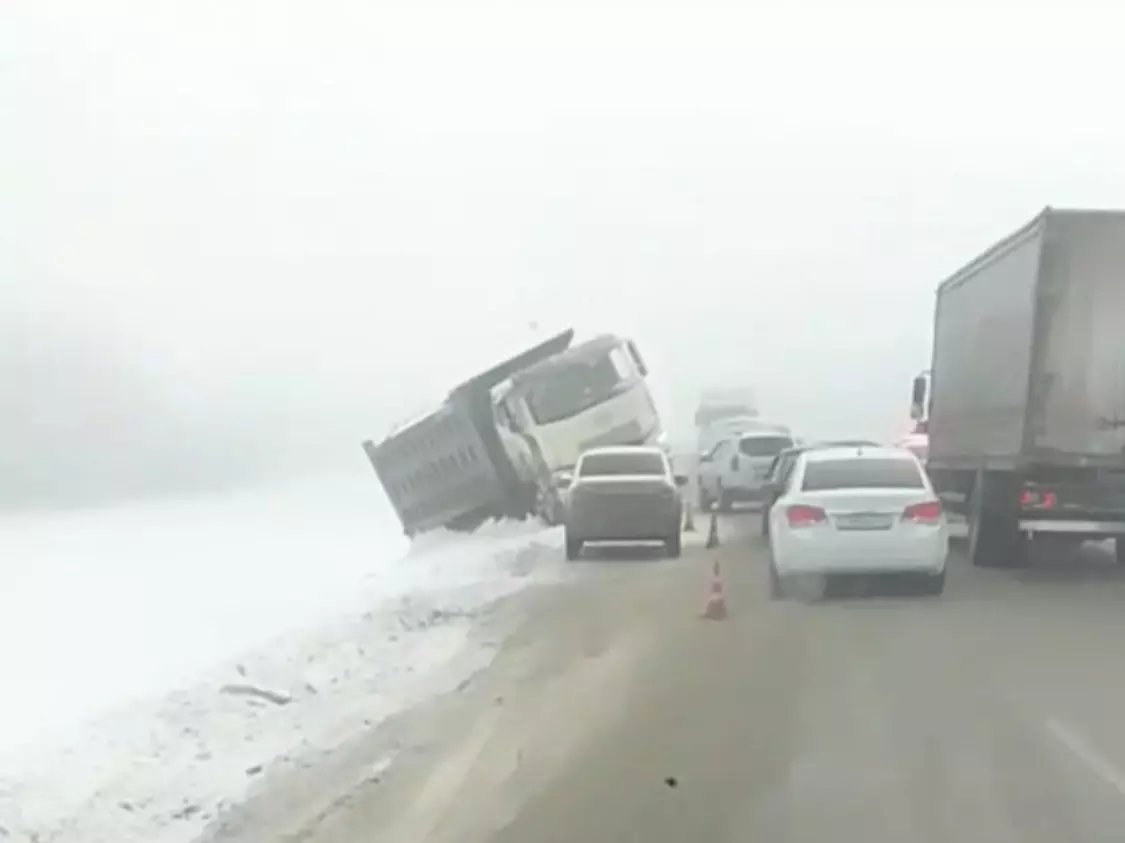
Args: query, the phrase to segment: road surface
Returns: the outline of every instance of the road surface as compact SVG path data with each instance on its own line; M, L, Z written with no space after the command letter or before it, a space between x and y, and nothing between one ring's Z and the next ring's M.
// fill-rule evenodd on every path
M300 840L309 843L573 843L668 843L981 841L985 843L1125 840L1125 575L1097 548L1071 560L1050 559L1025 572L975 570L954 555L944 598L888 593L815 603L768 601L763 550L752 516L724 517L719 550L692 549L679 561L619 557L583 561L572 582L526 600L493 667L463 691L407 715L304 781L281 782L219 840ZM713 559L720 562L729 617L720 621L701 620ZM365 777L355 773L389 739L402 751L388 772Z

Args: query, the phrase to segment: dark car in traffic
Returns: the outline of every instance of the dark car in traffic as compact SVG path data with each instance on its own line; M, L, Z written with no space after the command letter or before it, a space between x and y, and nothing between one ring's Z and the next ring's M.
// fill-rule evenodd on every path
M763 487L761 510L761 534L768 537L770 509L783 492L791 472L800 454L813 449L848 447L879 447L878 443L869 440L850 439L846 440L831 440L800 445L786 449L777 454L767 470Z
M658 541L663 543L668 556L680 557L683 503L680 489L687 481L687 477L674 475L668 456L658 447L638 446L597 447L583 453L576 466L566 493L565 539L567 559L574 560L580 556L584 545L589 542L627 542Z

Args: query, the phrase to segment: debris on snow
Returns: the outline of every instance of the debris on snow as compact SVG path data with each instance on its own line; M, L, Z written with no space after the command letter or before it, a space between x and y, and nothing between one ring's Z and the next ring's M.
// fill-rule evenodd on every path
M285 693L247 684L227 684L220 689L222 693L237 696L250 696L262 699L277 705L287 705L292 702L292 697Z

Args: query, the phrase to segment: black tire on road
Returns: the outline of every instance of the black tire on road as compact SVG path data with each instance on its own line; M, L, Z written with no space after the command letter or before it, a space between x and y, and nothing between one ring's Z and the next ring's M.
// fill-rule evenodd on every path
M680 532L678 531L664 540L666 555L670 558L680 558L682 554L682 538Z
M570 561L575 561L579 559L582 553L583 541L579 539L573 539L567 534L565 538L566 558Z
M784 599L784 585L781 577L771 559L768 568L769 583L768 594L770 600L780 600Z
M732 511L734 502L731 494L721 489L720 490L719 495L718 510L723 513L728 513Z
M924 595L933 596L937 596L943 594L945 588L946 576L946 572L944 568L941 573L936 575L923 575L923 580L921 586L921 590Z
M971 494L968 509L969 532L967 553L973 566L993 568L1026 568L1030 560L1027 536L1018 529L1018 517L1015 507L1014 488L1010 478L996 475L983 474L978 477Z

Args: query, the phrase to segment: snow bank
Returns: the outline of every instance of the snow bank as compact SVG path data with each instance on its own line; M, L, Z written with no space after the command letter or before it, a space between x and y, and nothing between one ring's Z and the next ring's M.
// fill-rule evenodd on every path
M83 710L103 710L113 694L120 704L78 727L61 715L48 719L53 728L68 722L69 736L45 750L42 731L32 747L10 741L0 760L0 838L65 843L176 843L191 840L224 805L238 801L268 766L303 763L395 712L455 685L492 657L486 643L472 639L474 624L496 599L558 570L560 536L531 524L490 525L469 536L432 535L410 547L383 529L380 543L395 550L382 556L369 527L380 517L345 503L289 506L275 494L264 507L259 497L179 508L66 516L53 524L47 548L32 541L37 529L0 525L4 553L19 549L32 571L51 568L37 611L49 614L58 633L45 653L34 635L23 636L24 662L61 657L75 672L66 691L81 698ZM167 671L149 669L164 647L174 663ZM76 575L92 570L71 590L57 575L65 569ZM90 664L83 669L63 650L68 641ZM99 671L109 671L108 690L97 690ZM65 676L38 686L63 691ZM139 575L154 568L163 587ZM127 682L130 666L147 675ZM182 527L194 531L209 527L187 542ZM96 570L109 567L110 589Z

